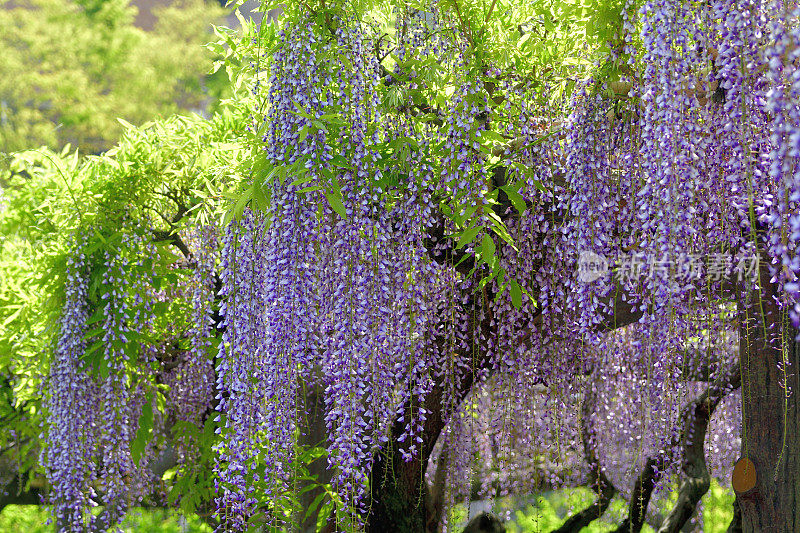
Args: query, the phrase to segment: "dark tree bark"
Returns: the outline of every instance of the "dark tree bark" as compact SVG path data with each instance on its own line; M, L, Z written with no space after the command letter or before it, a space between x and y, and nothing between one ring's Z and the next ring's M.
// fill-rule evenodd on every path
M304 403L300 412L306 413L303 433L300 437L300 443L304 446L312 447L322 445L327 441L327 429L325 423L324 391L318 386L310 386L301 399ZM331 473L327 466L327 458L323 456L311 462L308 466L309 473L319 483L329 483L331 479ZM324 491L320 486L302 493L299 498L301 506L304 510L309 509L312 503ZM317 516L313 514L303 521L302 516L298 518L300 532L308 533L315 533Z
M365 530L369 533L383 533L389 531L400 533L438 532L440 516L434 511L441 503L430 492L425 481L425 474L434 446L446 424L444 405L444 383L437 381L420 406L414 398L406 406L404 413L417 412L420 407L426 409L426 419L423 426L422 442L419 451L408 461L403 459L397 439L405 432L407 420L401 419L394 423L385 448L375 459L370 476L372 499ZM426 244L430 256L435 261L452 266L463 275L468 276L474 264L473 257L464 257L465 251L456 250L452 241L446 236L444 218L440 217L440 223L429 229ZM470 352L481 354L456 385L454 402L457 406L466 398L477 378L489 375L493 368L493 361L484 355L476 334L468 344L476 349ZM482 315L478 311L481 305L493 298L493 294L471 292L465 295L463 311L471 318L470 331L481 330L484 337L490 337L493 326L490 313L485 313L482 323L473 318Z
M732 520L727 530L727 533L742 533L741 516L741 511L739 505L738 498L734 500L733 508L734 506L733 512L734 511Z
M447 422L443 419L442 388L436 385L427 397L424 406L429 411L424 426L424 441L419 452L407 463L397 449L397 439L405 430L405 421L399 421L394 424L386 450L378 456L373 467L371 479L373 498L366 529L367 533L381 533L389 531L400 533L433 533L438 531L440 517L428 514L428 510L435 507L424 478L426 469L435 443ZM465 398L472 385L472 376L466 376L459 389Z
M678 439L673 440L667 450L674 450L679 443L683 447L684 463L683 468L689 479L682 485L677 504L659 530L675 532L680 531L684 524L691 516L700 497L707 491L710 480L706 480L704 490L702 475L708 476L703 452L703 448L707 426L714 409L725 395L739 387L741 383L740 369L737 362L716 380L699 396L687 404L681 411L679 419L683 423ZM658 482L671 455L668 453L648 458L635 483L629 506L629 514L614 533L638 533L644 525L648 506L654 487Z
M638 533L644 524L647 510L652 492L659 478L657 467L662 461L662 457L653 457L648 458L640 474L636 479L629 506L629 514L613 533Z
M394 424L386 450L376 458L371 475L372 503L367 521L366 531L370 533L396 532L433 533L438 531L440 516L426 511L436 508L435 495L430 494L424 478L428 462L435 444L445 426L442 398L443 384L437 382L423 404L428 414L424 427L422 449L411 461L405 462L398 451L396 440L404 431L406 421L399 421ZM488 377L493 370L491 358L482 357L477 360L471 372L466 374L458 385L456 403L463 401L478 378ZM613 308L618 314L617 320L609 319L618 328L637 320L640 315L633 306L618 299ZM476 326L483 330L485 337L491 336L492 318L487 312L482 323ZM471 316L480 316L475 310L482 300L489 301L494 295L489 295L484 298L473 298L469 305L474 306ZM598 479L598 483L606 492L611 485L606 478L605 483ZM484 353L479 345L476 353ZM463 261L460 267L469 261Z
M776 285L770 282L770 275L763 253L759 271L759 282L756 288L745 292L739 306L740 350L742 365L743 418L741 455L750 459L756 467L756 484L753 489L737 497L741 513L741 528L745 533L768 532L800 532L800 506L800 454L797 449L800 442L800 424L798 406L800 391L797 330L790 325L776 302L779 297Z
M426 529L429 530L434 526L429 523L433 521L436 524L440 523L444 512L444 503L447 474L449 464L450 450L446 445L440 453L437 461L437 465L432 484L431 484L429 497L427 500L427 514Z
M707 428L714 411L721 400L729 391L737 389L741 384L740 366L736 365L692 402L685 411L686 415L682 434L683 460L682 470L685 477L681 483L676 504L658 530L658 533L679 533L695 512L697 504L710 487L710 478L705 459L704 447Z
M8 505L37 505L41 503L44 496L41 485L29 485L29 473L21 473L13 476L0 490L0 513Z
M423 403L428 415L424 426L422 450L410 461L405 463L398 451L396 439L404 432L405 421L395 422L385 450L376 458L371 475L372 502L366 524L366 531L370 533L396 532L433 533L438 531L440 514L428 511L437 509L436 494L430 494L424 478L428 463L434 446L445 426L442 397L444 383L436 383ZM464 251L454 249L454 244L445 234L443 217L441 223L430 229L426 244L432 260L452 266L465 277L475 265L472 257L464 257ZM638 320L642 316L638 307L622 300L622 294L618 293L608 301L613 314L597 326L604 329L622 327ZM484 356L473 362L474 366L458 385L456 405L465 399L477 379L488 377L493 370L493 360ZM478 311L483 303L491 301L494 295L473 293L468 296L465 310L471 316L482 316ZM473 323L471 330L481 329L483 338L492 338L493 320L489 313L483 313L484 318L482 324ZM604 504L603 496L611 486L610 482L598 479L598 486L602 488L599 501ZM472 353L485 354L477 339L473 337L472 342L476 349ZM540 315L534 319L531 328L541 327ZM521 344L530 340L526 336L519 339Z

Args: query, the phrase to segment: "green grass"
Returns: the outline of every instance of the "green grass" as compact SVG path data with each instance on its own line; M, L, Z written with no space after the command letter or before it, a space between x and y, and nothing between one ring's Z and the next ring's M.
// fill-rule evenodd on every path
M728 487L721 487L717 482L712 480L712 484L710 490L703 498L704 512L703 516L704 520L704 531L717 533L726 531L733 517L733 508L734 496L732 488Z
M551 531L562 525L568 515L589 505L595 500L595 494L587 488L579 487L550 492L540 495L520 509L521 498L508 498L500 500L496 505L495 513L502 515L511 510L511 520L505 524L509 533L543 533ZM716 481L712 481L712 486L703 499L703 533L725 533L732 518L733 493L730 488L721 487ZM627 514L627 502L616 497L602 517L583 530L587 533L603 533L615 530ZM462 504L451 511L449 523L454 524L463 523L466 517L466 509ZM661 502L659 509L664 516L675 502L676 495L674 491L668 500ZM647 525L642 528L643 532L652 533L653 529Z
M569 512L586 507L594 501L595 494L585 487L580 487L547 493L521 509L515 509L518 499L509 498L499 501L496 512L512 509L513 520L507 524L508 533L542 533L551 531L562 524ZM122 525L123 531L133 533L210 533L212 529L193 516L186 517L184 526L181 525L179 512L168 510L135 508L128 515ZM45 524L50 514L45 507L8 505L0 514L0 532L54 533L54 526ZM733 494L730 488L724 488L712 480L712 487L703 499L704 511L704 533L725 533L732 517ZM602 518L583 530L588 533L602 533L614 530L627 513L627 504L619 499L615 499ZM463 521L466 516L466 510L461 504L451 511L449 523L454 524ZM663 511L674 502L674 498L662 504ZM651 533L653 529L646 525L641 531Z
M128 514L121 526L123 531L133 533L209 533L213 530L194 516L186 517L185 524L181 525L180 513L170 510L133 508ZM44 533L55 533L55 528L51 525L45 525L50 515L48 509L44 507L25 505L27 506L9 505L0 512L0 531L5 532Z
M541 496L537 497L536 501L522 510L517 510L515 523L510 523L508 529L509 533L530 533L549 532L561 525L568 515L591 504L595 498L594 492L586 488L580 487L579 488L567 489L548 493L547 497ZM584 529L597 533L611 531L616 528L616 521L612 518L624 516L625 510L625 503L620 499L614 499L611 505L602 518L592 523L590 527ZM643 531L650 532L651 528L645 527Z

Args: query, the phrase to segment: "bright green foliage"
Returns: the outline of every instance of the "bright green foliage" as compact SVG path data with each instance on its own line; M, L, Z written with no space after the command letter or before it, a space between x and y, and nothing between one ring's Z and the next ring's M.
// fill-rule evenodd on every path
M61 227L68 223L75 209L69 193L78 183L76 172L79 162L78 157L66 149L60 154L45 150L20 153L10 164L7 172L0 172L0 181L7 186L0 197L0 305L0 416L4 427L14 427L17 432L14 450L15 459L23 468L33 468L37 465L39 382L47 367L47 360L41 356L49 351L48 341L54 334L59 305L52 296L63 292L59 287L65 265L59 255L63 244L59 239ZM0 448L5 449L9 436L7 432L0 432ZM49 272L43 270L43 257L51 257Z
M252 173L251 156L259 151L254 137L245 135L254 102L244 79L250 79L251 49L231 47L226 71L240 80L234 100L222 103L212 118L174 116L136 126L92 111L89 121L72 130L97 128L108 118L110 129L123 132L117 145L103 154L80 157L69 145L58 153L46 148L18 152L0 158L0 351L0 420L4 427L15 427L16 435L0 431L0 449L5 450L4 457L22 472L41 473L38 465L42 378L46 375L63 300L64 274L71 236L77 231L89 237L88 255L92 270L90 298L95 303L102 295L103 253L118 251L124 219L156 238L158 253L143 268L154 268L153 286L169 289L191 273L170 266L183 255L168 236L179 235L185 227L218 219L234 189ZM172 494L188 512L213 497L211 445L216 427L211 419L204 429L177 424L173 433L187 435L199 447L199 456L178 475L170 474L177 489ZM203 50L187 38L184 50L163 41L154 44L153 37L129 26L130 12L125 12L124 33L140 41L138 53L147 54L176 69L202 61ZM188 327L189 303L179 296L155 305L155 324L146 341L156 344ZM162 21L171 16L173 34L191 32L209 19L196 11L220 12L198 0L184 5L184 10L163 10ZM94 2L92 16L111 22L122 15L108 11L113 2ZM89 331L87 360L102 372L100 352L91 350L99 331ZM164 413L163 388L149 387L154 409ZM140 451L142 441L151 438L152 427L145 427L133 445ZM73 6L63 11L66 18L89 17ZM160 66L149 82L167 88ZM127 90L116 97L137 101L132 89ZM238 46L232 30L217 30ZM154 412L142 414L145 422L155 417ZM58 58L50 54L46 61L58 62ZM199 70L187 67L186 72L193 75ZM245 33L245 44L253 35ZM54 3L44 10L56 10ZM0 88L8 80L0 78ZM104 105L111 105L111 94Z
M517 527L512 527L508 530L513 533L535 533L548 532L558 528L571 513L592 504L596 496L590 489L583 487L578 487L549 492L538 496L535 503L515 512L515 523ZM618 525L613 523L619 517L625 515L626 503L619 499L615 499L606 513L602 518L593 522L587 529L593 533L597 533L613 531ZM647 533L651 533L653 529L646 525L641 530Z
M495 512L504 515L505 510L511 512L510 522L506 524L509 533L543 533L552 531L561 526L569 515L592 504L596 498L595 492L586 487L576 487L550 491L536 495L534 502L520 507L520 501L524 501L525 497L515 497L502 498L496 502ZM714 479L710 489L703 498L703 533L725 533L732 518L733 493L730 487L722 487ZM588 533L604 533L615 530L621 521L627 514L627 502L618 497L613 500L605 515L582 530ZM653 501L652 511L657 511L663 516L671 509L675 502L675 491L671 491L669 499ZM454 524L466 521L466 508L460 503L451 510L449 523ZM653 528L646 523L641 530L646 533L653 533Z
M8 152L45 145L57 150L68 142L85 153L96 153L110 147L121 133L118 117L137 124L182 110L202 107L204 102L201 77L208 69L208 54L201 46L210 39L210 23L221 17L224 10L203 0L182 0L157 11L159 20L152 32L146 32L134 27L135 9L125 0L25 0L0 3L0 85L0 151Z
M711 533L723 533L727 531L733 517L733 512L734 494L731 486L722 486L712 477L711 487L707 493L702 497L703 509L703 513L704 531Z
M212 531L211 527L203 523L195 516L186 516L182 525L181 517L171 510L153 509L132 509L120 526L121 530L125 533L207 533ZM11 505L5 508L0 515L0 531L8 532L23 531L27 533L53 533L56 529L51 525L45 525L50 513L45 507Z
M172 118L127 129L117 147L100 156L80 157L66 149L60 154L45 150L18 152L0 168L0 181L6 183L0 213L0 395L0 419L17 430L16 437L0 431L0 450L14 442L13 453L23 471L36 470L40 415L41 379L46 373L63 297L65 263L71 235L76 231L91 236L88 254L93 265L90 298L94 301L101 296L102 259L103 251L116 252L122 232L122 221L125 216L156 234L179 232L184 225L215 216L203 207L220 203L223 185L235 172L244 150L236 140L241 136L246 114L244 108L225 107L210 121L197 116ZM190 313L186 299L179 298L156 306L156 324L149 340L155 342L176 331L181 331ZM159 256L151 258L144 268L154 265L166 288L188 272L169 268L181 253L166 240L158 245ZM95 329L88 338L90 348L101 333ZM95 353L87 353L87 359L101 370ZM163 409L163 402L156 402L157 407ZM187 209L193 216L185 217Z

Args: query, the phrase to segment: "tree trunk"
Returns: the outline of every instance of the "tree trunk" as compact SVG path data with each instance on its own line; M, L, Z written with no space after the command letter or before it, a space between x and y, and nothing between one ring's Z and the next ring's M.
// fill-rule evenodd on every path
M405 427L405 422L401 420L395 423L386 450L377 457L372 470L371 483L373 499L366 527L366 533L433 533L439 530L439 514L431 511L435 506L425 480L425 473L434 445L445 425L441 407L442 391L437 385L428 395L425 402L425 407L428 413L424 426L423 442L420 451L407 463L397 449L396 438L401 435ZM468 377L459 389L465 396L472 383L472 379Z
M697 504L708 490L711 482L705 459L705 444L707 429L714 411L722 399L731 391L739 388L741 384L740 365L736 363L729 369L702 394L688 405L682 412L683 424L681 442L683 448L682 469L684 477L681 483L677 500L672 510L658 529L658 533L677 533L681 531L691 531L690 519L696 512Z
M303 426L303 431L299 439L299 443L306 447L325 446L328 437L325 422L325 415L324 392L321 386L309 387L305 394L301 395L302 407L301 412L306 414ZM302 511L297 518L298 524L299 533L316 533L317 513L312 513L303 520L306 510L310 508L315 499L323 492L322 486L300 493L299 500ZM323 456L318 458L307 465L309 473L318 484L328 484L331 480L332 474L327 465L327 457ZM303 484L302 489L308 489Z
M798 400L800 392L797 330L788 324L774 300L778 297L775 285L769 282L770 274L762 257L760 269L760 290L749 291L739 303L740 350L742 369L742 392L743 400L742 457L747 457L754 463L756 471L756 484L754 488L736 496L741 512L741 526L744 533L769 532L800 532L799 502L800 496L800 428L798 422ZM785 373L780 367L787 362ZM784 389L788 386L790 394Z

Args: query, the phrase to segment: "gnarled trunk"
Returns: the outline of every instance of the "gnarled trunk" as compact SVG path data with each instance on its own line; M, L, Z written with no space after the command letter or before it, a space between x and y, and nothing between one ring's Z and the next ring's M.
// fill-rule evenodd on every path
M770 274L762 258L760 270L760 291L752 291L740 302L739 317L743 404L742 457L748 457L755 465L757 478L755 487L737 498L741 513L741 526L744 533L769 532L800 532L800 449L800 431L798 404L800 389L797 332L785 319L774 300L777 296L776 286L769 282ZM786 385L792 391L788 396L785 390Z

